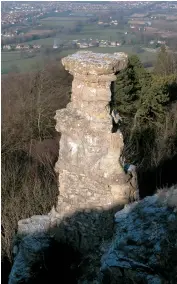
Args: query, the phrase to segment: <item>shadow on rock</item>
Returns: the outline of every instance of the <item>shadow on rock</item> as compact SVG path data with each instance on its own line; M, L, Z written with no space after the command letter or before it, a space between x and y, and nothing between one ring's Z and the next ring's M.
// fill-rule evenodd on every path
M14 245L14 264L9 277L9 284L26 283L55 283L56 277L60 283L96 284L135 283L173 283L174 278L176 282L177 262L176 228L177 222L177 190L176 186L159 191L156 195L148 197L143 200L131 204L126 206L121 210L122 206L118 205L107 210L95 210L76 212L70 216L60 219L58 215L38 216L34 216L25 220L21 220L19 227L19 232L21 232L21 236L17 236ZM43 225L41 220L43 217L44 220Z
M55 283L57 278L60 282L63 278L65 283L77 283L78 273L78 267L80 260L80 254L69 245L65 243L61 242L57 242L53 237L46 233L35 233L37 234L18 237L16 239L16 244L14 247L14 264L11 271L9 279L9 284L20 283L36 284L39 283Z
M15 237L13 249L14 255L14 263L9 278L9 284L26 283L55 283L54 279L64 279L64 283L96 283L98 277L100 266L100 260L104 250L104 245L111 240L113 234L114 220L114 213L121 209L123 205L118 205L105 211L101 210L90 210L90 212L76 212L72 215L62 219L48 215L38 216L34 216L28 219L22 220L19 223L19 234Z

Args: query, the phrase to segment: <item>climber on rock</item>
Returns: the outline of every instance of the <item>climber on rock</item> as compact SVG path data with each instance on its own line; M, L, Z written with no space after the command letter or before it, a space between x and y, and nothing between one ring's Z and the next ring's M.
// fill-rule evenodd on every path
M125 163L125 159L122 158L122 156L121 154L119 161L121 166L122 166L127 178L126 177L126 182L130 184L131 189L130 193L130 197L131 201L135 201L139 200L139 193L137 177L137 169L135 165L131 164Z
M119 111L113 110L112 109L111 115L114 120L114 121L117 125L119 122L122 122L122 119L118 112Z
M110 114L112 118L112 127L113 125L112 130L113 133L118 131L119 128L122 121L122 119L118 112L119 111L117 111L113 109L110 113Z

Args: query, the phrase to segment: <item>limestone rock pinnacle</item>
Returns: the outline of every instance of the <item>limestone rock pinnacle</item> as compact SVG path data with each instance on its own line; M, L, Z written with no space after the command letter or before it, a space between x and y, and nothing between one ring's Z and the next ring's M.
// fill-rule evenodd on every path
M96 209L107 210L128 201L129 188L124 179L124 173L119 163L119 158L121 150L123 146L123 138L120 131L112 133L112 119L109 107L112 94L110 88L112 82L116 80L115 73L126 67L128 59L127 55L123 53L105 54L95 53L88 51L73 54L62 59L63 66L73 75L71 102L68 104L66 109L58 110L55 117L56 121L56 130L61 133L59 158L56 164L56 170L59 174L59 193L57 211L61 216L71 215L75 212ZM96 228L99 235L101 230L103 235L108 233L107 225L109 221L104 219L100 223L101 228ZM93 238L96 237L95 229L93 224L89 224L90 228L90 234L93 228Z

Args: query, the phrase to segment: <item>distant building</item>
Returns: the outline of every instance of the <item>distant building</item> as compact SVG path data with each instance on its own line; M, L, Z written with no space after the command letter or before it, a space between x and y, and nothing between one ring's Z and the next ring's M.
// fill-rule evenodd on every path
M59 48L59 39L54 39L53 48L55 49Z
M113 25L118 25L118 24L117 20L112 20L111 23Z
M22 48L25 49L29 49L29 45L23 45Z
M33 48L36 49L40 49L41 47L41 45L33 45Z
M9 45L5 45L4 44L3 49L11 50L11 46Z
M89 46L93 46L98 47L99 46L99 42L97 41L91 41L89 44Z
M20 44L16 45L16 47L15 48L20 50L23 49L29 49L31 47L28 45L18 45Z
M156 42L159 44L165 44L167 42L159 40Z
M18 44L16 47L16 49L21 49L21 46Z
M116 46L117 44L117 43L113 41L113 42L110 43L111 46Z
M107 47L109 45L106 43L99 43L99 47Z
M148 43L151 45L152 45L156 42L152 40Z
M90 46L86 43L81 43L80 46L80 48L88 48Z

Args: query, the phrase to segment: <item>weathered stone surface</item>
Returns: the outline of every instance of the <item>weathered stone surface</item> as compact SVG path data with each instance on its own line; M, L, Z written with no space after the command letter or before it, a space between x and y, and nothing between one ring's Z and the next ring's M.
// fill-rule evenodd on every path
M110 247L102 258L101 276L103 284L126 283L176 283L177 279L177 185L169 189L161 191L157 194L151 197L148 197L141 201L125 206L125 208L115 214L116 231Z
M9 276L9 284L15 284L24 283L29 284L34 283L32 284L44 283L42 284L55 283L57 278L59 278L59 282L64 279L67 283L77 283L77 275L74 268L80 263L80 256L68 245L63 243L59 243L55 241L52 237L45 233L35 233L37 234L25 236L16 242L17 249L14 258L14 263L11 272Z
M37 233L43 233L48 231L50 227L51 221L49 216L45 215L35 215L27 219L23 219L18 221L18 234L23 235L25 235Z
M87 75L95 75L112 74L126 67L127 61L128 56L124 53L105 54L101 53L94 53L90 51L82 51L74 54L70 56L68 56L62 59L62 62L65 67L66 70L68 70L73 73L77 73Z
M68 104L66 109L58 110L55 117L56 121L56 130L61 133L59 158L55 168L59 175L59 189L60 193L56 210L62 216L69 216L78 210L81 211L94 209L100 206L102 210L107 210L115 206L128 202L130 189L125 180L125 176L123 170L119 164L119 159L120 153L123 147L123 138L120 130L112 134L112 118L110 114L109 104L111 100L111 92L110 88L111 84L116 78L115 73L125 67L128 59L127 55L123 53L107 54L98 54L91 52L80 52L63 58L62 62L65 67L74 77L72 87L71 103ZM82 225L78 226L78 219L81 218L81 212L74 225L75 230L81 231L87 221L82 220ZM89 223L90 230L95 230L97 225L96 226L93 220ZM100 226L104 227L107 219L100 217ZM104 229L104 233L99 233L103 239L110 233ZM94 234L90 233L94 240Z

